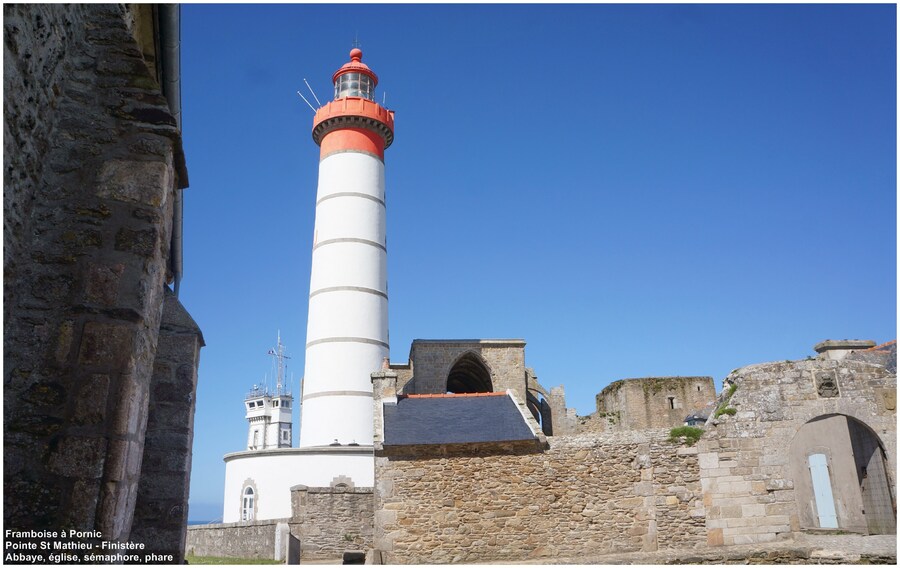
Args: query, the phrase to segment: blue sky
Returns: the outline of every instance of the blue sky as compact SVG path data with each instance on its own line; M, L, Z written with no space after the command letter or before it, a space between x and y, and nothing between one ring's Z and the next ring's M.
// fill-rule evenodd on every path
M185 200L185 274L180 297L203 329L191 492L191 519L210 520L221 516L225 453L244 449L246 433L242 399L251 386L273 376L270 350L280 329L295 385L302 375L318 155L311 133L312 112L296 94L306 78L323 102L331 98L331 74L344 63L357 33L367 62L380 77L377 99L396 112L396 138L386 155L391 357L404 363L414 338L524 338L527 362L545 386L565 385L568 403L582 415L592 412L594 395L612 380L641 376L710 375L719 386L727 372L746 364L807 357L820 340L854 338L887 341L896 337L896 6L676 5L334 5L183 5L182 12L183 131L190 181Z

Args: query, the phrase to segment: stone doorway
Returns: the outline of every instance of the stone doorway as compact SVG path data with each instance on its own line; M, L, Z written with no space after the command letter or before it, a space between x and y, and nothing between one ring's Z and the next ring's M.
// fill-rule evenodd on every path
M862 421L846 415L830 414L814 418L801 427L791 444L790 458L801 529L836 529L871 534L896 534L896 514L894 498L888 474L884 447L877 435ZM831 502L822 498L830 492ZM831 487L821 487L825 482Z

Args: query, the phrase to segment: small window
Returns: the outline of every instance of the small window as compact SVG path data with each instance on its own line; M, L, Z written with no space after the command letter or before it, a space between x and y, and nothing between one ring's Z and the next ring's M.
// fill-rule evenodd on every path
M274 407L278 407L279 406L279 402L280 401L276 400L272 402Z
M284 401L283 402L283 407L289 408L291 406L290 401L291 400L286 400Z
M670 397L667 397L670 410L671 409L675 409L675 397L671 396L669 396Z
M282 433L282 438L284 441L288 441L289 439L289 431L287 430L283 430Z

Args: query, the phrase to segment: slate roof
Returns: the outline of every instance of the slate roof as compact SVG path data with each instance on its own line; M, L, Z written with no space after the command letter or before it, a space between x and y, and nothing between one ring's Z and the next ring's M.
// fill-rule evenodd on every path
M493 393L434 395L411 395L398 397L398 404L384 404L384 446L426 445L533 440L537 438L527 424L516 404L507 393Z

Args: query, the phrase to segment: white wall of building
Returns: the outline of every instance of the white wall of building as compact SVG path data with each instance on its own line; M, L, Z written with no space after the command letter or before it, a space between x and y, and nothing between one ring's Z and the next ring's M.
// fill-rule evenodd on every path
M310 450L298 448L287 448L229 454L225 456L226 467L223 518L224 523L241 522L241 502L244 489L249 483L255 488L256 510L256 520L286 518L291 516L290 488L297 485L305 485L311 487L329 487L336 476L350 477L356 487L372 487L374 483L374 459L371 447L350 448L339 447Z

